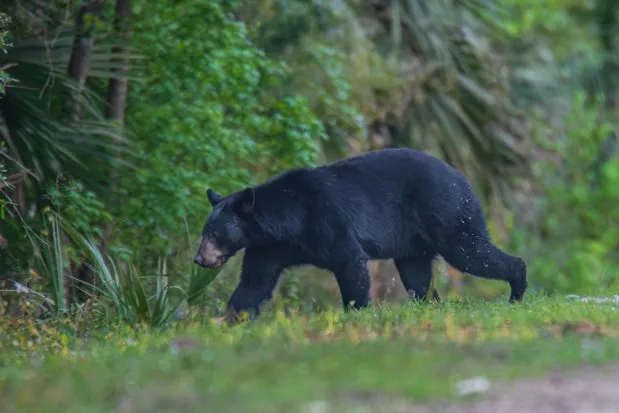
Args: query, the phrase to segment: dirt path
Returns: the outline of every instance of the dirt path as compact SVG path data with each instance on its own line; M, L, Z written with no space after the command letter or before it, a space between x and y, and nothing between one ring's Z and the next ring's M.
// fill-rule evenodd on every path
M495 413L535 412L542 413L583 413L587 412L604 413L619 412L619 366L615 365L604 369L583 368L564 374L560 372L551 373L546 378L537 380L520 380L507 384L501 383L490 387L487 395L480 400L467 405L459 406L450 406L439 410L448 413L464 412Z
M409 401L382 402L376 397L370 397L352 403L355 407L343 410L351 412L428 413L432 412L451 413L612 413L619 413L619 364L600 368L584 367L565 373L557 371L553 372L542 379L528 380L519 380L508 383L491 383L489 389L481 396L472 401L455 404L451 403L414 404ZM334 409L337 413L342 410ZM327 408L324 412L330 412Z

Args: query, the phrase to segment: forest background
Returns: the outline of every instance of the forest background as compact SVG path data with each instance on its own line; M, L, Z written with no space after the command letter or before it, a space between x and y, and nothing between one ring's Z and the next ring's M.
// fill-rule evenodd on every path
M106 313L131 321L163 324L184 309L196 308L211 315L220 312L237 281L241 254L219 271L198 270L191 262L208 209L205 192L208 186L226 194L293 167L312 166L373 149L404 146L425 150L449 162L467 175L484 204L492 236L501 247L528 260L531 291L573 293L616 290L619 285L619 164L617 135L619 87L619 6L614 0L349 0L163 1L159 0L69 1L10 0L2 3L0 19L0 279L2 294L0 313L40 318L61 312ZM274 304L290 308L318 309L338 304L339 294L330 274L303 267L284 277ZM470 278L438 261L434 286L450 297L497 297L506 292L502 283ZM376 302L407 299L391 261L372 262L373 298Z

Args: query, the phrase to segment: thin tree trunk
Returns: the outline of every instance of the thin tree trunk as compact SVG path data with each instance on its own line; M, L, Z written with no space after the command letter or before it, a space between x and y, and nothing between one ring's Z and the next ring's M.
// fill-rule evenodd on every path
M72 122L77 122L82 119L82 91L87 80L94 43L92 35L92 25L87 23L87 16L98 13L103 7L104 0L92 0L80 7L76 17L76 33L67 70L68 75L78 82L78 89L72 97L69 103L69 117ZM70 269L70 273L76 272L80 275L79 279L84 282L92 284L94 277L82 262L77 269ZM73 296L71 277L65 275L64 279L65 301L65 307L67 308Z
M128 80L122 77L128 70L129 62L127 56L127 48L123 46L113 49L122 56L120 60L122 68L117 71L121 76L112 78L109 83L108 94L108 104L106 112L106 118L117 121L120 125L124 124L125 109L128 86ZM130 41L129 21L131 17L131 0L117 0L115 7L115 28L119 37L125 45Z
M114 49L121 57L120 59L121 67L118 71L120 76L112 78L109 83L108 94L108 104L106 112L106 117L119 123L119 127L123 127L124 123L126 101L128 89L128 80L123 76L129 69L128 50L126 46L122 46ZM129 24L131 18L132 8L131 0L116 0L115 7L115 28L119 38L124 45L130 44L131 34ZM101 251L103 256L107 255L110 243L113 237L113 222L109 222L104 229ZM112 197L116 190L118 175L118 170L112 166L109 176L109 186Z
M93 0L80 7L76 20L76 33L68 66L68 75L78 82L79 88L75 95L72 98L70 110L70 116L72 121L77 121L81 119L82 115L81 94L82 90L87 78L94 42L91 25L86 25L85 20L86 16L100 11L103 5L103 0Z
M598 21L599 38L604 56L604 62L602 72L607 107L614 110L617 106L619 98L619 64L614 60L617 56L617 49L615 40L618 34L617 26L619 23L619 7L616 0L598 0L598 5L597 9Z
M619 35L619 7L616 0L598 0L597 7L597 22L599 37L603 55L602 80L602 87L605 94L605 105L607 109L613 117L617 115L617 110L619 106L619 63L615 60L619 54L617 43ZM596 177L593 185L599 185L601 178L603 167L619 150L619 139L615 131L611 131L600 148L598 158L595 162L592 168Z

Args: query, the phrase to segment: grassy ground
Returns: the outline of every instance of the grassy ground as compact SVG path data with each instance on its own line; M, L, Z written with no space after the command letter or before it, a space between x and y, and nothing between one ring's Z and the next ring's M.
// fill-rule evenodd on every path
M353 411L353 407L381 400L383 404L395 399L423 403L439 400L461 400L455 386L460 380L482 375L492 382L540 376L557 367L568 368L586 364L602 364L619 359L619 321L617 304L585 303L560 297L529 297L522 304L510 305L501 300L494 302L453 303L374 307L358 313L345 314L337 310L311 315L265 314L258 322L228 328L207 320L182 321L163 331L114 326L76 335L68 328L21 324L23 340L5 337L0 352L0 411L10 413L41 412L240 412Z

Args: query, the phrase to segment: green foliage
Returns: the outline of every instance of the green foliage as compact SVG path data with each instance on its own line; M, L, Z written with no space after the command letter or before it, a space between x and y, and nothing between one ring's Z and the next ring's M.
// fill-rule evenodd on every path
M8 27L11 22L10 17L0 11L0 53L7 53L7 49L11 46L8 40L9 30L8 32ZM12 80L10 76L5 72L5 67L0 67L0 100L5 93L5 89L8 83Z
M55 221L54 216L59 216L70 222L73 230L98 241L101 237L100 226L110 220L111 216L100 199L93 191L88 189L79 181L59 178L48 186L40 197L37 207L37 213L33 215L22 216L17 214L9 198L7 202L5 218L0 221L0 233L11 240L10 246L4 254L0 254L0 267L14 271L14 278L22 282L31 265L42 266L49 269L53 268L41 260L45 254L62 254L67 265L74 265L80 262L83 257L83 253L78 246L70 242L66 243L60 240L61 244L55 249L56 242L53 238ZM52 288L52 294L55 295L59 292Z
M360 74L353 71L362 69L358 65L353 68L352 61L364 59L367 45L353 44L359 37L358 29L345 12L327 3L298 1L280 2L263 1L244 4L242 8L243 19L250 25L253 40L274 59L286 61L291 70L286 81L282 86L286 90L302 93L307 98L314 112L322 121L325 127L326 138L323 142L323 151L327 158L339 158L349 153L352 144L363 146L367 141L364 111L373 103L364 101L364 97L359 96L355 82Z
M612 49L612 38L619 36L619 27L613 13L619 13L616 2L604 0L595 1L583 0L549 0L541 2L533 0L499 0L498 3L507 11L496 23L499 30L494 37L496 43L501 44L509 60L514 85L520 102L529 106L533 102L544 106L551 102L558 106L558 102L553 102L553 98L562 99L583 87L592 95L602 94L613 95L613 77L615 76L616 54ZM605 38L611 40L605 44Z
M309 109L305 98L294 94L275 94L270 91L279 87L286 78L286 66L271 61L249 41L245 26L229 17L231 9L219 3L187 0L174 3L137 1L133 31L135 46L147 57L146 81L132 85L127 112L127 123L133 130L139 157L135 170L123 172L115 215L123 218L118 221L119 240L134 248L158 255L187 250L193 246L180 245L179 241L188 232L195 238L208 210L205 193L210 186L225 194L289 167L312 165L317 151L317 140L323 136L322 125Z
M572 39L577 38L582 27L575 26L574 13L592 13L595 7L595 2L586 0L547 0L540 2L533 0L499 0L498 3L506 7L508 12L496 23L505 28L512 37L525 37L529 38L546 34L553 35L559 34L573 36ZM571 44L564 39L562 43L566 46Z
M619 245L619 209L619 159L611 153L605 153L605 144L614 127L606 121L601 110L602 102L589 106L585 104L585 96L581 93L575 96L565 127L549 140L545 134L541 144L556 154L559 161L539 161L535 169L535 178L544 192L536 202L539 206L539 216L527 236L528 250L537 252L530 266L533 282L546 289L579 292L600 288L619 288L619 278L616 270L619 266L615 253ZM547 125L542 125L539 130L548 133Z
M46 197L55 212L71 223L72 228L76 231L94 238L98 239L102 236L101 229L101 225L107 222L111 219L111 215L95 192L87 188L82 182L75 180L66 180L58 179L55 185L49 187L46 192Z
M4 13L0 12L0 51L6 54L8 46L10 48L10 43L8 39L9 35L9 31L8 28L11 22L11 18Z
M615 257L617 230L616 199L616 155L613 132L617 125L607 104L596 96L613 97L613 89L602 85L608 84L600 38L603 33L613 34L600 26L597 17L605 1L593 2L582 0L558 1L552 0L543 2L500 0L499 4L508 12L497 21L498 31L494 41L507 50L518 100L526 108L529 119L533 120L537 147L531 151L534 166L529 182L531 189L523 193L531 199L524 203L524 210L514 212L518 219L507 225L512 245L527 257L532 284L543 289L580 292L602 287L615 289L619 284L615 275L618 262Z

